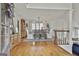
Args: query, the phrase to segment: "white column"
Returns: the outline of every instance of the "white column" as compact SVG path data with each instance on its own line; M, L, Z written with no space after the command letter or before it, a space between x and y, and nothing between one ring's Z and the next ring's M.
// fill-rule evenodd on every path
M1 3L0 5L0 54L1 52Z
M69 32L70 30L69 35L69 43L71 52L72 54L72 14L73 10L72 8L69 12Z
M71 9L69 12L69 44L72 44L72 14L73 10Z

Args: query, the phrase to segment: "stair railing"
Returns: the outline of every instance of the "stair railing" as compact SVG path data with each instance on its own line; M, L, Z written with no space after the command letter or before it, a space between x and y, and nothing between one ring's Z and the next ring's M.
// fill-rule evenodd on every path
M69 43L69 30L54 30L55 36L55 38L54 43L58 45L68 45Z

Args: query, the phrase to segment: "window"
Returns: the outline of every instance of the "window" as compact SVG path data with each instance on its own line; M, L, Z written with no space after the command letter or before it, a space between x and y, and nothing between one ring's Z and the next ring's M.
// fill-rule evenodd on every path
M40 31L43 27L43 23L40 23Z
M35 23L32 23L32 30L35 30Z
M77 27L75 27L73 33L73 40L79 40L79 28Z
M41 30L43 27L43 23L32 23L32 30Z
M40 24L41 23L36 23L36 30L39 30Z

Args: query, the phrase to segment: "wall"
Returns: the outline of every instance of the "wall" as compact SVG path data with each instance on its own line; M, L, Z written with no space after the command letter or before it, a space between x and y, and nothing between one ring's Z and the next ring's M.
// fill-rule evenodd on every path
M79 3L74 3L72 9L73 7L73 13L72 24L73 29L74 27L78 27L79 29ZM73 35L73 30L72 32L72 37ZM79 43L79 41L76 42Z
M59 10L62 9L71 9L71 4L66 4L62 3L64 4L15 4L15 10L13 11L15 11L14 15L15 13L14 22L15 28L17 25L17 20L21 19L19 18L23 18L27 21L25 22L31 22L37 19L38 15L40 18L40 20L47 21L51 26L51 28L57 29L61 28L59 29L68 29L68 17L69 19L68 14L68 10L64 11L66 10ZM56 8L56 9L60 9L58 10L52 10ZM28 9L27 10L27 8L28 8ZM63 19L64 19L64 20L63 21Z
M74 26L79 27L79 3L74 3L73 6L73 16L72 23L73 27L76 27Z
M73 19L72 19L72 27L74 28L74 27L79 27L79 3L75 3L73 4ZM72 33L72 36L74 33ZM73 31L72 31L73 32Z
M13 14L15 14L14 21L15 29L17 26L17 22L20 18L24 18L26 21L27 22L31 23L31 22L36 20L39 15L40 19L40 20L45 21L47 21L52 29L69 29L69 13L68 9L71 9L72 8L72 4L68 4L67 2L67 4L63 3L64 4L15 4L15 10L14 8L15 13ZM70 45L68 46L60 46L71 53L72 51L72 46ZM32 37L32 35L29 36Z
M15 4L15 8L14 11L15 11L14 16L15 14L14 21L14 25L16 29L17 27L17 20L20 20L20 18L23 18L27 21L25 22L32 23L30 22L34 21L38 19L38 17L40 17L40 21L48 22L50 26L51 29L52 27L52 31L54 29L69 29L69 13L68 9L70 9L71 9L71 4L63 4L65 3L61 4L27 4L23 3L25 4ZM29 26L29 29L31 32L30 28L31 30L31 26ZM66 9L68 10L64 10L65 9ZM63 9L62 11L61 9L62 9Z

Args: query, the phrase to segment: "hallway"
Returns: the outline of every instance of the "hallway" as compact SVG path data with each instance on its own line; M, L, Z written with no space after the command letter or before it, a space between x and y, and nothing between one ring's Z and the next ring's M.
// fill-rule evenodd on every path
M41 42L34 42L36 43L30 42L22 42L18 45L15 46L11 51L11 55L14 56L71 56L71 54L66 51L65 50L61 48L56 45L54 45L54 43L50 41L49 42L47 41L43 41ZM61 53L60 54L60 52L61 52Z
M30 4L22 3L24 4L19 3L21 4L13 3L4 3L0 4L1 7L0 8L1 19L0 20L0 53L3 54L14 56L71 56L73 54L79 55L79 23L78 19L79 20L77 15L79 14L79 9L77 9L79 5L79 4L71 4L73 3L65 4L57 4L59 3L53 4L54 3L49 4L45 3L44 5L44 3L38 4L40 3L35 4L29 3ZM30 6L27 8L25 7ZM74 11L71 10L73 9Z

